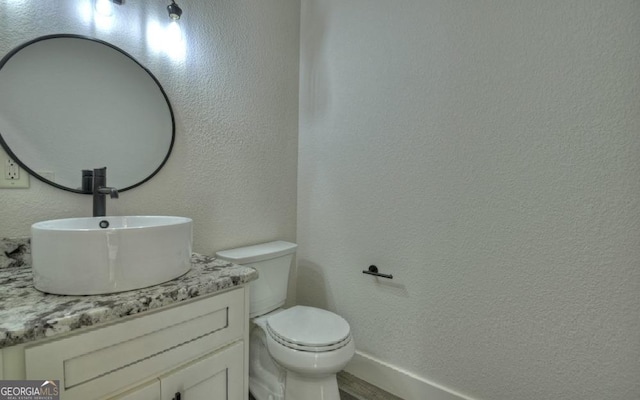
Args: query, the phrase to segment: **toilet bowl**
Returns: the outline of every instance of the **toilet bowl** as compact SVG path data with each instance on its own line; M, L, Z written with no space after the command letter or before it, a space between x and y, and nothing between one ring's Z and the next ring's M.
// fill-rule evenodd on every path
M355 346L348 322L337 314L314 307L296 306L286 309L281 308L285 300L288 274L296 244L279 241L216 253L219 258L258 269L259 279L251 283L250 289L251 301L250 310L251 322L249 366L249 390L257 400L339 400L336 374L345 367L355 353Z

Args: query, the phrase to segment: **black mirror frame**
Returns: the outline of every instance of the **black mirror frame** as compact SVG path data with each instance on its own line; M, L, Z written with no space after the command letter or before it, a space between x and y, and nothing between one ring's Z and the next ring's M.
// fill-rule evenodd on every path
M0 69L17 53L24 48L35 43L46 40L60 38L72 38L93 41L107 46L119 52L130 59L145 71L153 80L160 90L167 104L171 116L172 132L171 141L165 157L159 165L149 176L134 184L124 188L117 188L119 193L139 186L146 182L156 175L159 171L166 163L172 151L175 140L175 121L173 109L166 93L164 89L156 77L143 65L127 52L112 44L102 40L82 35L72 34L52 34L38 37L15 47L0 60ZM87 192L80 189L76 189L61 185L51 181L43 177L24 164L10 148L3 138L0 131L0 144L8 155L13 160L30 175L47 184L66 191L82 194L92 194L91 192Z

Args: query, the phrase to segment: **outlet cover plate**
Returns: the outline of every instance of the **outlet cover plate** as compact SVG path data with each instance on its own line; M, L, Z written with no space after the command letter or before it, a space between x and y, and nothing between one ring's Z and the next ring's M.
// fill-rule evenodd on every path
M4 169L3 174L0 174L0 188L11 189L25 188L29 188L29 175L21 168L14 162L12 161L5 155L4 161L0 167ZM17 175L17 179L15 178L11 179L10 176L14 176ZM11 174L7 173L10 168L12 172Z

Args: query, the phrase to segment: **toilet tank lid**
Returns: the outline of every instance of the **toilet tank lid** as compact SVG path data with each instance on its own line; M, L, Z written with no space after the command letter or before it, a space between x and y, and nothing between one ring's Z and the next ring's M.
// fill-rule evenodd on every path
M217 258L233 262L237 264L246 264L270 259L293 253L294 253L297 247L297 244L284 241L275 241L271 242L221 251L216 253Z

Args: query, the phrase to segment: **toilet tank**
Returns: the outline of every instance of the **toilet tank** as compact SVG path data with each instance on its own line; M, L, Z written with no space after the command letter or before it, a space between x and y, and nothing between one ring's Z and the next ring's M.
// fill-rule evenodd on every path
M289 274L291 264L298 244L282 241L275 241L266 243L216 252L216 257L230 262L255 268L259 275L258 279L250 283L250 318L268 313L282 306L286 300Z

